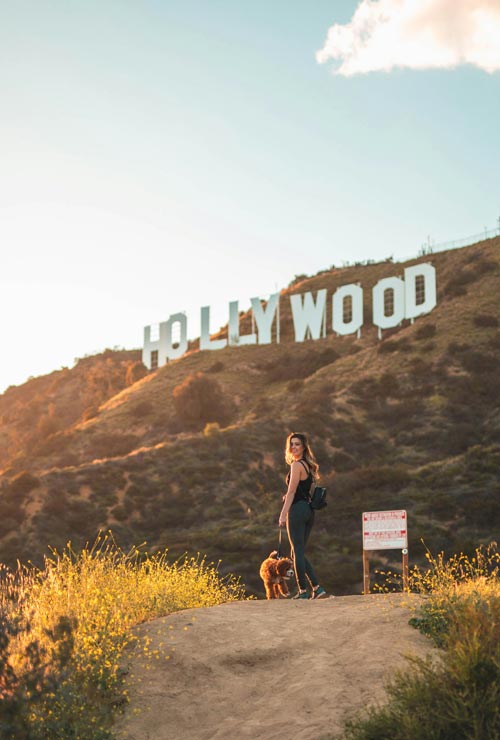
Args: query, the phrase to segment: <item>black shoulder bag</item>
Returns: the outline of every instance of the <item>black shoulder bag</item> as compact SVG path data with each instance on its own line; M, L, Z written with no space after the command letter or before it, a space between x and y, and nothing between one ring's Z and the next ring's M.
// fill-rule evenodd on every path
M326 497L327 489L323 487L316 486L313 491L311 495L310 505L313 510L319 510L325 508L327 505Z

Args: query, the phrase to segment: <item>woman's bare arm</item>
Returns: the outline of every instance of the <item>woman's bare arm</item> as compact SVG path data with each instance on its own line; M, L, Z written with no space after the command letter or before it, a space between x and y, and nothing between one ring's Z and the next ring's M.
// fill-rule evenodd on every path
M280 515L279 520L279 526L285 526L288 513L293 502L294 496L300 481L300 477L303 466L298 461L294 461L291 466L288 488Z

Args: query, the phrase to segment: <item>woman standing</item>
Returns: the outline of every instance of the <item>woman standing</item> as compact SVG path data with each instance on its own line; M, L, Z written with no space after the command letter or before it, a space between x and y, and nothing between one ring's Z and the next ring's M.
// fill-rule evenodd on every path
M310 492L313 482L319 478L319 467L309 445L305 434L299 433L291 433L287 438L285 450L285 461L291 466L286 480L288 487L279 519L279 527L287 526L287 530L292 549L292 556L298 588L298 592L294 599L308 599L308 583L311 589L311 599L326 597L326 592L319 584L310 562L305 555L305 549L314 521L314 512L310 505Z

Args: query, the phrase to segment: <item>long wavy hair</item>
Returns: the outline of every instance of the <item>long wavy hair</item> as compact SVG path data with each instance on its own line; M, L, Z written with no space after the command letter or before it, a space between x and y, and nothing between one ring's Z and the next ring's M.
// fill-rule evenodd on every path
M319 466L309 444L306 434L300 433L296 433L292 432L287 437L285 449L285 457L286 463L290 465L295 459L292 454L290 445L293 438L298 438L304 447L304 450L302 458L308 465L312 475L315 480L319 479Z

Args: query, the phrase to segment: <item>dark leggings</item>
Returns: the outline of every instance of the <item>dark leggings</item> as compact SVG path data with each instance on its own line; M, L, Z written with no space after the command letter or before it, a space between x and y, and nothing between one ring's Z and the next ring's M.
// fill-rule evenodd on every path
M298 586L300 590L306 590L308 580L312 587L318 586L318 582L311 565L305 555L305 549L314 521L314 512L306 501L298 501L292 505L289 511L287 519L287 530L289 539L292 549L292 556Z

